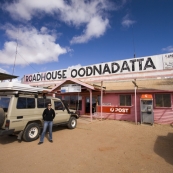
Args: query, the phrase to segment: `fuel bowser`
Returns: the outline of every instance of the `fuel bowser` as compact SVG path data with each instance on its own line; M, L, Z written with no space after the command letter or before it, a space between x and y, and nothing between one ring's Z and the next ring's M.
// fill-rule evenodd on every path
M153 105L153 98L151 94L142 94L140 100L140 109L141 115L140 113L141 117L141 124L144 123L146 123L153 124L154 122Z

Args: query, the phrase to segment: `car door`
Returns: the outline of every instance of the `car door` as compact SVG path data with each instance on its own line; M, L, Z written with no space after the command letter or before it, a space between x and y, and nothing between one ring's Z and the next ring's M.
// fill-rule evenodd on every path
M54 107L55 113L54 123L57 124L55 123L60 123L67 122L68 121L70 116L64 106L62 102L60 101L62 100L53 100Z

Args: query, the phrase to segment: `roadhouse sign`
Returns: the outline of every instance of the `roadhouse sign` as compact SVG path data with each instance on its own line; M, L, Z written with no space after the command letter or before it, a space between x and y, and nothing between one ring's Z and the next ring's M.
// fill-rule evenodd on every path
M125 114L130 114L131 113L131 109L128 107L118 107L106 106L102 106L102 112L106 113L110 113ZM97 106L97 112L101 112L101 106Z
M81 68L71 68L60 70L49 71L41 73L29 74L24 76L23 81L24 82L35 82L46 81L59 80L63 80L67 78L76 78L91 77L96 76L94 77L106 75L121 74L125 74L133 72L142 72L158 70L163 70L163 55L156 55L154 56L137 58L122 60L109 62L80 67ZM173 63L171 57L170 59L170 54L164 54L164 58L167 58L165 64L164 68L173 68Z

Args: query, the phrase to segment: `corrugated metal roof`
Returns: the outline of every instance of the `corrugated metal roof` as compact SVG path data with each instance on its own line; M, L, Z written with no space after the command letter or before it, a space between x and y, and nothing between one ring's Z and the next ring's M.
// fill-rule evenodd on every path
M137 83L138 89L137 87L138 92L143 91L173 91L173 78L164 79L148 78L150 79L141 79L136 80L136 85ZM134 80L119 80L113 81L109 80L111 81L103 81L103 90L105 90L105 92L133 92L134 90L134 84L131 82ZM58 90L64 84L68 84L77 83L88 88L95 90L101 90L101 82L83 82L79 80L66 79L66 80L56 86L55 85L55 84L51 86L51 85L47 88L51 89L52 87L52 91Z
M0 71L0 80L7 80L17 78L19 76L9 75L11 74L1 73Z
M138 87L138 91L150 90L169 91L173 91L173 79L171 78L169 79L150 79L140 80L136 80L136 83ZM123 91L134 91L134 84L131 82L134 80L129 80L127 81L104 81L103 83L103 87L106 87L106 92ZM93 84L102 85L99 83L95 83Z

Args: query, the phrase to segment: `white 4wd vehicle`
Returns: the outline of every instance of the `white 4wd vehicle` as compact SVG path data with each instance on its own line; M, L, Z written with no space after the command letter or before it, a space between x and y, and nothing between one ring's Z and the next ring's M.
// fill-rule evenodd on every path
M73 129L76 127L77 123L78 115L75 113L69 110L67 106L63 104L63 103L60 99L48 96L45 97L45 94L43 94L43 89L27 86L29 85L21 84L20 83L20 87L16 87L13 83L9 84L1 83L0 86L0 135L18 134L18 138L19 140L23 139L28 142L35 140L39 137L41 129L43 125L42 114L48 103L52 103L52 107L55 111L55 117L53 121L53 125L67 124L68 128ZM21 86L24 86L23 89Z

